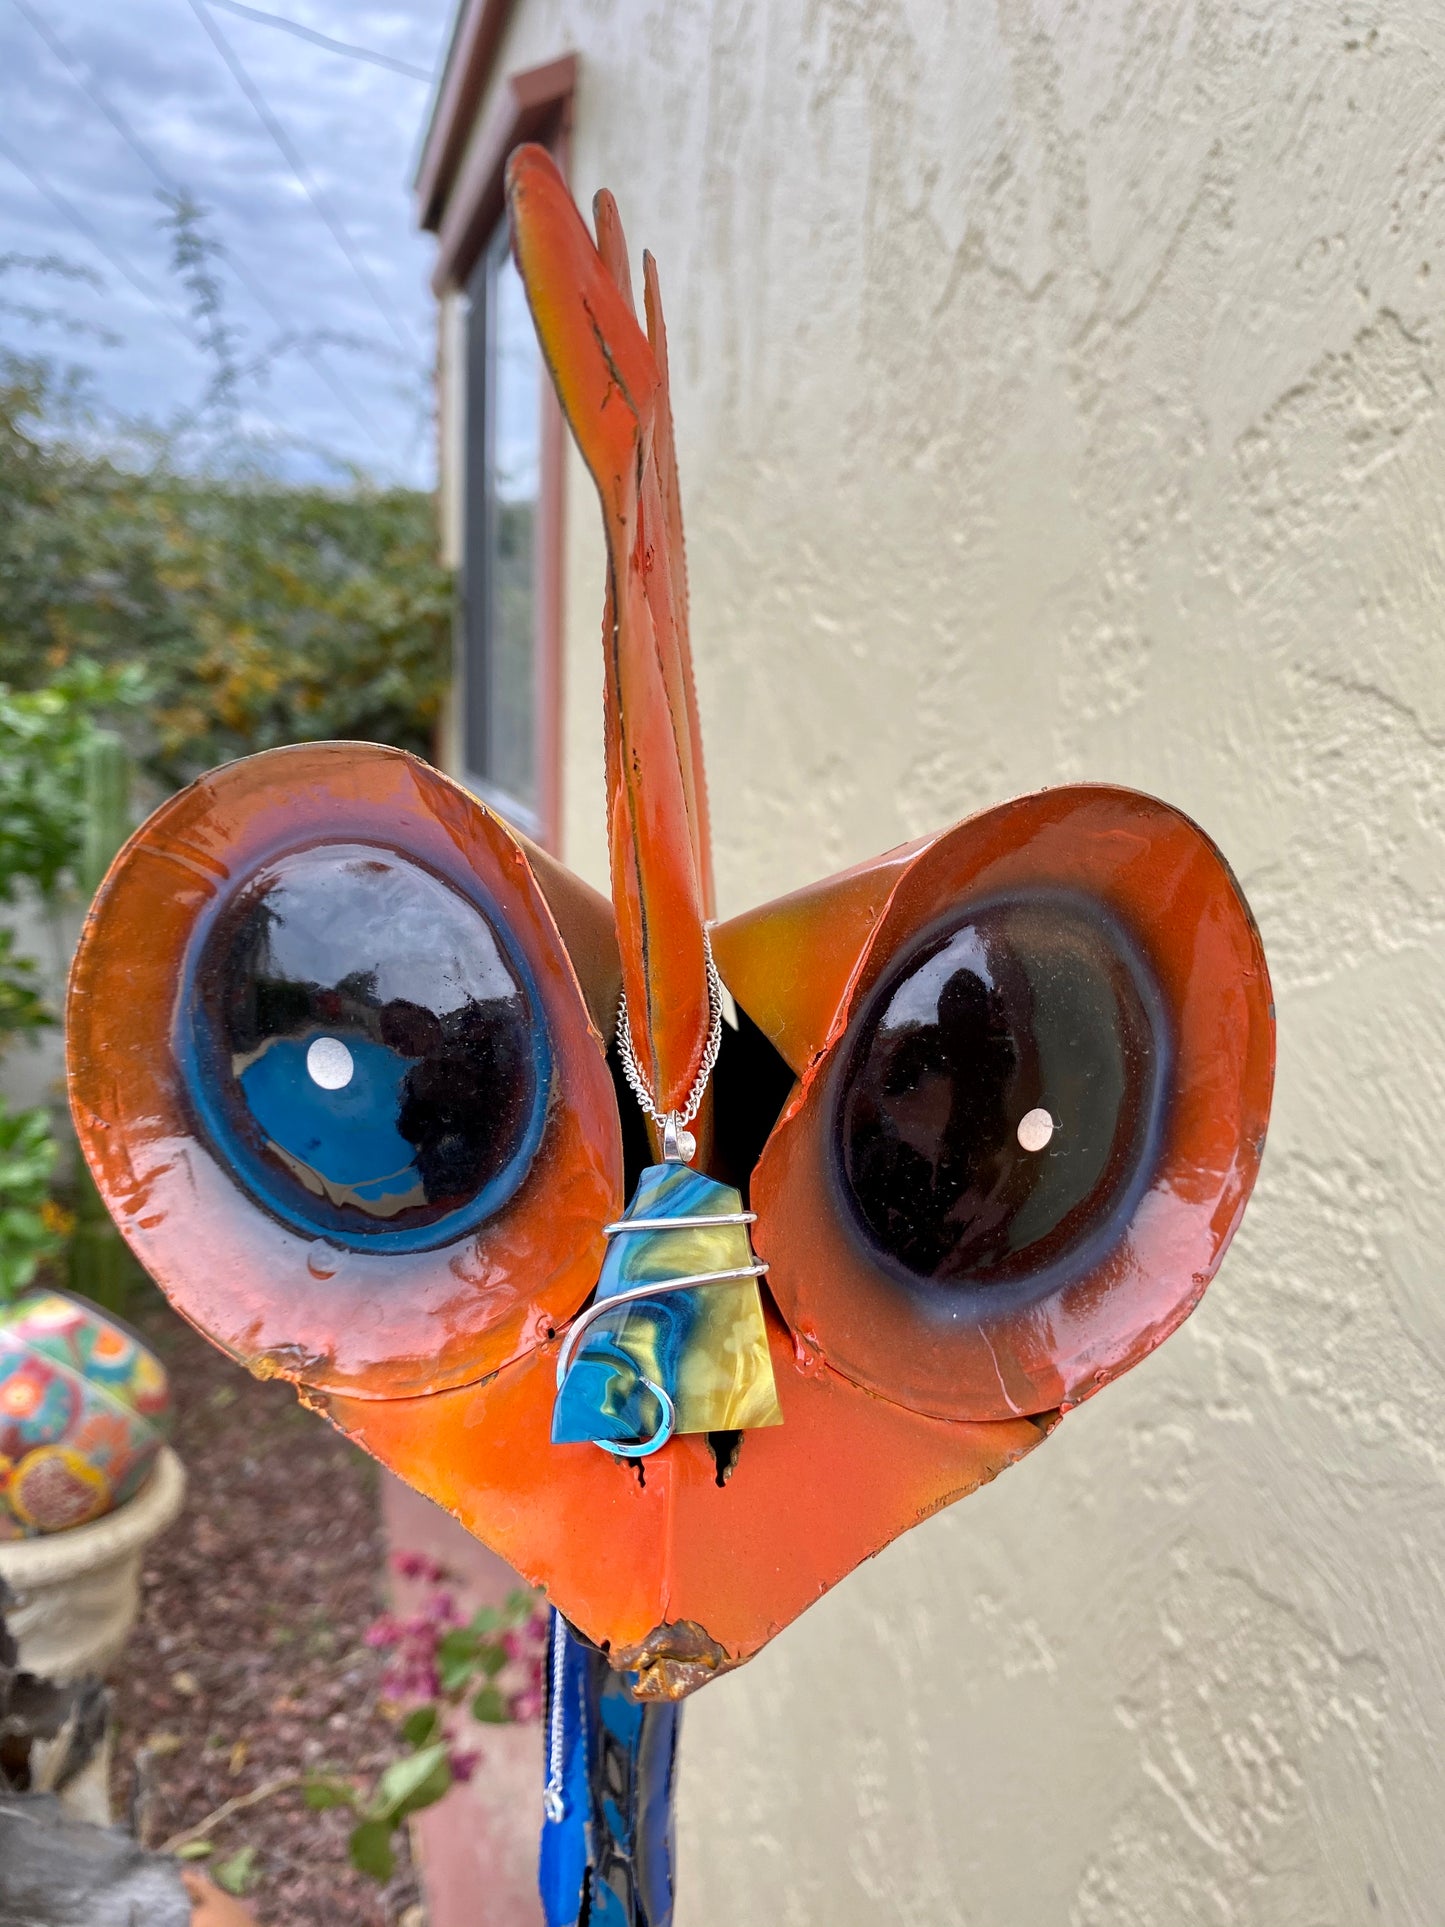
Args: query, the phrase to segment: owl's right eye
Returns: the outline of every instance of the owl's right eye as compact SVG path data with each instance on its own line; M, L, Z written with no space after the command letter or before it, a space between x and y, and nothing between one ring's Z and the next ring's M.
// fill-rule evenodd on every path
M1169 1054L1167 1027L1157 986L1138 947L1095 900L1057 890L1021 893L975 905L904 949L859 1014L837 1084L838 1150L842 1187L869 1242L897 1276L926 1297L959 1305L970 1291L994 1294L1025 1279L1034 1294L1048 1290L1052 1265L1078 1260L1083 1246L1107 1242L1136 1205L1162 1121Z
M1155 799L1105 786L1073 786L1022 798L718 931L714 943L737 1001L769 1024L801 1078L751 1176L756 1246L778 1307L801 1343L870 1392L936 1418L989 1421L1048 1412L1086 1397L1146 1354L1191 1310L1220 1261L1258 1170L1273 1080L1273 1007L1259 934L1224 859L1194 823Z

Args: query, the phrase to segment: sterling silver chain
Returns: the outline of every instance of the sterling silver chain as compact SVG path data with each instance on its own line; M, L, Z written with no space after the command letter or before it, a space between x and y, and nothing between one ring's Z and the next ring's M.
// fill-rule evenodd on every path
M666 1134L670 1124L675 1132L682 1132L697 1114L720 1050L723 1018L723 992L713 956L709 932L704 926L703 941L707 975L709 1008L709 1032L697 1077L682 1108L669 1114L660 1110L643 1074L635 1053L625 994L620 998L617 1023L617 1045L624 1075L645 1114Z

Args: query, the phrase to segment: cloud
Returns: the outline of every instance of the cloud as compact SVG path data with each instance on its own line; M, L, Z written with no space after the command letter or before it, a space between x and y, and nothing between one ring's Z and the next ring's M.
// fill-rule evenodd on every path
M363 465L382 478L429 482L433 463L429 387L434 315L427 283L433 244L414 230L409 179L430 92L415 79L218 8L210 16L299 155L311 184L363 265L358 275L186 0L28 0L58 43L120 114L160 171L210 210L209 225L241 272L224 276L230 320L244 332L243 360L277 344L279 324L244 283L260 289L293 336L313 337L324 375L293 347L280 354L248 405L277 432ZM121 412L161 416L194 404L205 388L209 365L186 337L185 297L171 272L156 178L11 0L0 0L0 130L27 167L74 207L154 293L161 311L138 292L12 163L0 155L0 254L60 252L101 269L105 290L11 272L3 292L17 304L62 306L77 320L121 336L121 346L84 348L102 395ZM452 1L256 0L259 8L434 73L450 23ZM73 343L0 313L0 339L20 348L76 352Z

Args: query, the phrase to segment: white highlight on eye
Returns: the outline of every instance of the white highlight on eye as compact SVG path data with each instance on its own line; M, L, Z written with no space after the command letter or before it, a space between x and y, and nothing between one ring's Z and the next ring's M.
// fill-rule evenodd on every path
M354 1074L354 1063L352 1055L345 1043L334 1037L323 1036L314 1039L308 1048L306 1058L307 1071L316 1084L325 1090L341 1090L350 1083Z
M1033 1153L1040 1152L1048 1146L1056 1127L1054 1119L1046 1109L1036 1108L1026 1113L1017 1126L1017 1136L1019 1144L1025 1151Z

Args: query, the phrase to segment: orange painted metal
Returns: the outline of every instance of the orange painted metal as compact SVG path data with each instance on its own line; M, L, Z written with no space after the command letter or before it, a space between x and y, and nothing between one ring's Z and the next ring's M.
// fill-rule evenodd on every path
M801 1076L838 1033L845 1020L851 987L866 955L868 945L899 884L920 851L936 839L924 837L721 923L712 934L714 954L728 988L795 1073Z
M837 1039L904 944L943 916L960 921L969 905L1015 890L1075 891L1102 905L1142 951L1163 996L1173 1044L1166 1132L1124 1238L1052 1296L1019 1307L1006 1295L993 1315L945 1325L915 1314L852 1223L833 1166L838 1101L829 1051L815 1057L763 1152L752 1182L756 1248L770 1264L769 1287L792 1328L839 1370L880 1395L944 1418L987 1420L1075 1405L1147 1354L1186 1318L1216 1270L1244 1210L1261 1158L1273 1081L1274 1027L1269 979L1257 929L1229 868L1211 841L1183 814L1137 792L1079 785L1023 797L970 819L927 845L898 876L884 912L855 955L845 1000L828 1021L831 990L816 1007L814 1029ZM766 983L775 957L786 985L806 904L784 898L775 913L755 912L726 946L741 981ZM842 921L835 934L845 947L859 926ZM829 958L835 974L847 958L846 947Z
M441 1504L547 1594L572 1624L611 1652L615 1665L635 1665L643 1648L659 1656L654 1691L701 1683L682 1672L696 1627L717 1647L708 1664L718 1671L744 1661L858 1564L909 1527L987 1482L1042 1441L1049 1423L946 1424L873 1397L796 1347L774 1318L769 1341L785 1423L747 1433L725 1485L704 1437L677 1436L640 1471L587 1446L549 1443L557 1345L551 1343L482 1384L423 1400L368 1403L332 1397L320 1406L368 1451Z
M517 842L501 821L443 776L403 752L362 744L328 744L273 750L213 772L166 803L122 850L94 902L73 966L67 1014L72 1109L80 1142L110 1211L138 1258L192 1323L255 1372L367 1398L393 1398L469 1382L517 1357L579 1308L593 1289L606 1245L602 1229L622 1208L620 1127L606 1057L548 905ZM541 1143L521 1188L497 1218L449 1246L404 1253L341 1249L291 1229L251 1199L199 1130L176 1040L176 1011L188 948L200 916L281 854L342 840L405 853L442 877L479 878L529 961L552 1040L554 1084ZM585 887L573 880L568 907L578 931L588 919ZM606 926L608 907L593 894L590 922Z
M729 1148L749 1189L782 1423L732 1437L676 1436L640 1465L549 1438L561 1332L592 1292L623 1196L622 1124L604 1049L625 986L639 1054L664 1109L680 1105L695 1077L708 1027L702 932L712 893L706 790L688 637L682 524L656 266L644 256L642 332L615 203L598 196L595 244L545 152L520 149L508 172L516 254L558 396L601 497L609 558L604 627L608 824L615 909L444 778L402 753L350 743L276 751L217 772L166 804L126 847L97 898L76 958L68 1017L73 1105L82 1146L120 1228L181 1311L253 1371L294 1379L304 1399L496 1549L651 1693L678 1694L744 1660L867 1556L1033 1449L1065 1409L1138 1360L1187 1316L1222 1257L1258 1170L1273 1075L1273 1014L1260 939L1226 863L1201 831L1170 807L1122 789L1071 787L1022 798L724 923L712 935L720 971L741 1006L799 1080L767 1135L787 1077L750 1032L726 1047L718 1077L759 1078L755 1131L729 1095ZM334 1246L291 1229L251 1196L196 1123L177 1043L186 960L199 922L282 852L360 843L398 851L444 880L482 891L535 984L551 1078L540 1139L519 1185L484 1223L428 1251ZM967 1317L921 1316L933 1280L901 1276L866 1237L839 1176L845 1068L891 975L978 905L1049 891L1096 908L1158 990L1168 1097L1121 1235L1044 1290L976 1293ZM712 1148L707 1107L696 1122L702 1170Z
M707 866L692 749L696 733L688 712L680 626L681 557L671 554L661 463L674 472L664 376L635 318L621 231L610 202L601 203L607 260L598 252L550 156L540 147L523 147L507 168L514 250L559 399L600 495L608 553L608 587L604 614L605 730L611 871L624 983L639 1059L662 1110L681 1109L700 1067L709 1025L703 932Z

